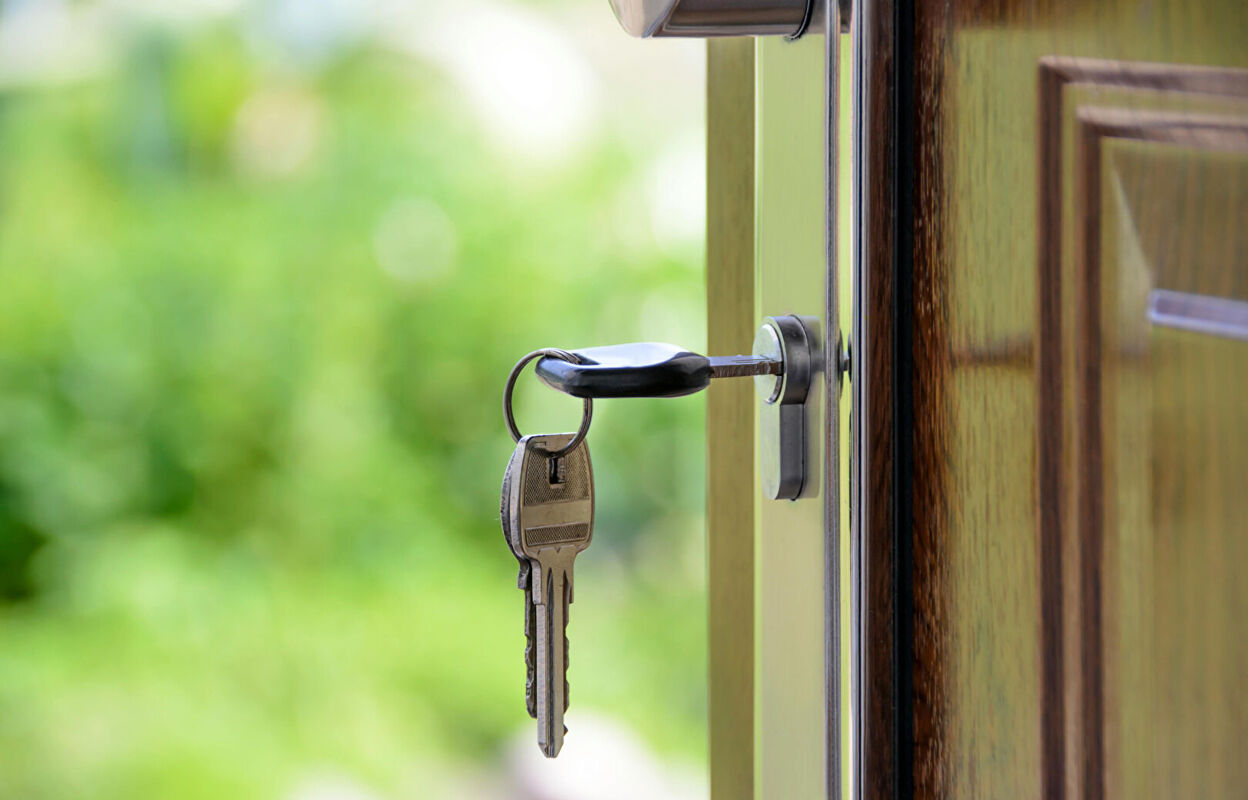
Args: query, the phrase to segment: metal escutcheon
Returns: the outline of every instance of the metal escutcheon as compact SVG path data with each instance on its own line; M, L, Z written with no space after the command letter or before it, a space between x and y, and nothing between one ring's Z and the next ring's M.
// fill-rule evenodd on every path
M818 368L818 338L813 321L796 316L766 317L757 334L753 354L779 360L783 363L782 374L757 376L754 380L760 396L759 443L760 482L766 496L773 499L798 500L807 484L807 412L805 404L815 372Z

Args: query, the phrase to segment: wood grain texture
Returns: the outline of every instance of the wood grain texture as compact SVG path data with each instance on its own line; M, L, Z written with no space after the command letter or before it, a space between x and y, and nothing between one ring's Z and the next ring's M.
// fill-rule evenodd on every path
M1080 548L1081 625L1066 636L1080 640L1083 715L1078 779L1083 797L1232 797L1248 786L1248 772L1234 751L1248 736L1248 705L1240 681L1247 641L1240 622L1248 611L1248 591L1222 565L1243 562L1248 500L1235 485L1248 468L1248 407L1241 400L1248 383L1248 349L1196 335L1151 329L1146 311L1148 291L1180 287L1209 296L1220 296L1244 269L1245 239L1225 223L1248 219L1248 117L1083 106L1076 114L1075 273L1076 408L1075 536ZM1127 158L1112 158L1123 142L1164 146L1126 149ZM1239 93L1248 96L1248 71L1237 72ZM1167 428L1186 432L1182 440L1164 434ZM1233 156L1205 162L1210 154Z
M754 423L753 386L751 381L716 381L707 396L709 628L709 724L712 797L716 800L748 800L753 797L754 594L754 442L751 433ZM708 42L707 255L708 350L712 353L750 353L755 330L754 297L754 45L750 39L723 39Z
M851 375L855 421L851 433L851 509L855 537L851 551L854 631L853 678L859 722L854 741L856 778L862 797L881 800L897 797L901 766L898 755L898 642L895 482L894 376L895 310L896 107L895 62L897 32L895 0L858 4L852 25L856 58L854 101L855 234L854 238L855 286Z
M1107 135L1191 144L1224 137L1237 124L1189 112L1160 115L1109 107L1082 109L1072 96L1077 88L1090 88L1100 103L1110 102L1107 92L1129 92L1117 101L1148 105L1181 97L1244 98L1248 87L1243 70L1103 60L1046 57L1040 63L1038 171L1039 188L1039 357L1041 368L1038 427L1040 496L1050 499L1039 508L1042 612L1042 703L1046 777L1051 785L1048 794L1096 797L1104 795L1104 668L1102 654L1103 500L1100 414L1071 428L1063 384L1077 383L1074 415L1099 407L1101 366L1098 317L1099 291L1099 239L1100 181L1099 139ZM1064 272L1062 250L1068 226L1063 224L1063 204L1072 202L1078 245ZM1065 127L1075 127L1075 164L1067 164L1061 144ZM1063 325L1063 308L1072 302L1076 311L1064 315L1086 333L1080 335ZM1158 230L1172 226L1174 219L1149 219ZM1064 349L1075 370L1071 379L1063 368ZM1065 199L1064 184L1074 182L1072 199ZM1153 209L1170 211L1169 203L1154 202ZM1068 521L1061 510L1068 506L1075 517ZM1066 290L1064 303L1063 280L1076 286ZM1062 552L1068 567L1063 579ZM1073 447L1070 463L1063 452ZM1065 179L1073 167L1073 182Z
M1118 319L1139 287L1122 283L1120 252L1113 270L1094 270L1085 227L1143 175L1129 206L1098 228L1101 239L1133 241L1126 229L1158 231L1155 252L1186 255L1204 293L1224 297L1246 262L1216 256L1227 231L1165 211L1197 207L1207 192L1248 220L1248 180L1227 161L1223 178L1180 181L1167 193L1157 166L1126 169L1130 148L1111 135L1116 162L1090 163L1090 138L1141 125L1171 139L1128 144L1188 155L1229 134L1198 126L1205 117L1236 117L1232 68L1248 67L1248 15L1239 1L1009 0L958 5L939 0L896 0L863 8L859 230L864 240L855 409L863 434L855 453L860 471L861 669L863 683L862 786L869 797L1222 797L1245 787L1225 743L1244 740L1242 695L1227 671L1244 652L1244 591L1224 564L1242 560L1244 511L1230 481L1244 474L1248 421L1243 420L1241 351ZM1179 430L1210 450L1198 458L1162 436ZM1150 731L1149 710L1169 719L1169 730ZM1199 594L1202 563L1213 598ZM1134 356L1113 349L1129 338ZM1213 352L1233 366L1219 373ZM1203 721L1184 719L1181 704Z

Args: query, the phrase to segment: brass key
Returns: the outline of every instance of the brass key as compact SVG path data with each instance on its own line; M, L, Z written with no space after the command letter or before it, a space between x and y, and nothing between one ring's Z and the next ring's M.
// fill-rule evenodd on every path
M565 731L563 720L568 704L567 662L568 652L566 633L568 608L573 599L573 561L592 541L594 501L592 466L587 445L583 441L568 453L557 457L550 455L569 445L575 433L523 436L513 457L518 460L518 468L508 470L511 477L508 508L509 538L530 561L530 593L534 607L536 634L535 697L539 747L551 759L561 750Z

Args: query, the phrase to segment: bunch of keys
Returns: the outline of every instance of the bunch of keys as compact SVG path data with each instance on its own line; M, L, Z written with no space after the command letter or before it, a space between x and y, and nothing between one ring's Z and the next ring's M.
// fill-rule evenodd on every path
M500 511L504 536L519 564L518 587L525 593L526 663L526 703L529 714L538 721L538 746L547 758L558 756L566 731L563 718L568 706L568 644L566 634L568 609L573 599L573 566L576 556L592 543L594 492L592 468L586 437L592 417L592 400L585 399L582 423L577 433L520 435L510 404L515 382L524 366L536 357L549 356L577 363L577 356L562 350L544 349L529 354L518 362L508 379L504 395L504 415L517 445L504 473Z

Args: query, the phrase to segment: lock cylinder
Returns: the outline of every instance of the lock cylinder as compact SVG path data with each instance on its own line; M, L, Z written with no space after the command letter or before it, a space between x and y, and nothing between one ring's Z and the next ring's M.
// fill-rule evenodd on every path
M791 315L766 318L757 333L754 346L754 357L778 361L783 367L777 375L758 375L755 380L760 400L758 426L759 479L765 495L773 499L797 500L811 487L806 402L819 355L817 320Z

